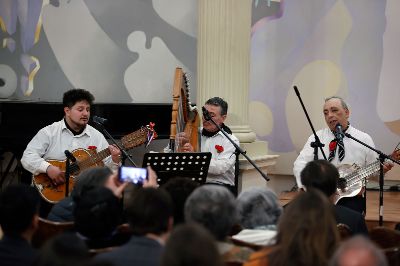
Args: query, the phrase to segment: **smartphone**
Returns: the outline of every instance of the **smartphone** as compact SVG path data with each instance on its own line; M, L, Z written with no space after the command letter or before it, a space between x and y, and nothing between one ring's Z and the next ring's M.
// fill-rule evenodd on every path
M148 179L148 173L146 168L129 167L125 166L121 166L119 169L119 180L122 182L130 182L134 184L143 184L144 180Z

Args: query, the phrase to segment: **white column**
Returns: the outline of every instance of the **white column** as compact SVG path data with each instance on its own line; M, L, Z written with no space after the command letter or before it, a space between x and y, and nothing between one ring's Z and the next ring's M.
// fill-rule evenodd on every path
M248 124L249 113L248 108L248 101L250 57L251 19L252 0L199 0L198 26L197 59L197 105L202 106L207 99L216 96L224 98L228 103L228 114L226 122L240 142L243 149L247 154L265 173L268 168L276 163L277 155L268 155L268 146L266 141L256 141L256 136ZM255 185L265 185L265 181L245 158L240 157L240 165L241 173L239 183L239 188Z

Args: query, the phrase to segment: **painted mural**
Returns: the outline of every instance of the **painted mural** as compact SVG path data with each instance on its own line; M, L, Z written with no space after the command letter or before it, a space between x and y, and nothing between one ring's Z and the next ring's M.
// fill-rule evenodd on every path
M0 88L0 98L5 99L58 102L63 92L73 87L89 89L96 97L96 102L170 103L171 99L172 82L175 67L179 66L186 70L194 81L196 77L196 58L197 2L193 0L156 0L150 1L130 0L0 0L0 18L2 47L0 51L0 78L3 85Z

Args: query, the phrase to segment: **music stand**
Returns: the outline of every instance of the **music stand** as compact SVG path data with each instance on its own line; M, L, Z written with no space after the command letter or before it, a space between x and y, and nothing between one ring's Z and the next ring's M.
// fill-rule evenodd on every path
M194 181L203 184L205 183L211 158L211 152L206 152L188 153L145 153L143 161L143 167L151 166L153 170L157 173L158 178L157 181L159 185L166 183L170 178L177 177L181 177L190 178Z

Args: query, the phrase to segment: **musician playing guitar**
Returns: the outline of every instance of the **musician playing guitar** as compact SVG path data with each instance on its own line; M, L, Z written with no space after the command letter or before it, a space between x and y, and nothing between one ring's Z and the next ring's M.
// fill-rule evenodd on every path
M342 138L337 138L337 126L340 125L345 132L349 134L372 147L375 147L372 138L367 134L353 127L349 122L350 111L347 105L343 99L336 96L325 99L323 111L327 128L317 131L317 134L321 142L325 145L323 149L330 162L337 167L346 164L350 165L354 164L363 167L376 161L378 156L375 152L347 137ZM313 149L310 144L315 140L312 134L308 139L302 150L294 163L294 167L293 171L299 188L303 187L300 177L300 173L308 162L313 160ZM365 211L365 197L361 194L353 197L343 198L337 203L355 210L361 213ZM384 171L386 172L394 166L389 163L384 163ZM322 153L318 149L318 158L323 159Z
M66 160L65 150L72 151L78 149L94 149L103 150L108 148L111 155L103 160L104 164L112 169L116 169L120 164L120 157L121 151L114 145L109 145L102 133L97 130L88 124L90 117L91 106L94 100L94 96L88 91L81 89L73 89L64 93L63 97L64 115L63 119L41 129L33 138L29 143L23 154L21 161L24 168L35 175L46 173L51 180L52 184L56 186L65 183L64 176L65 172L57 166L51 164L46 160Z

